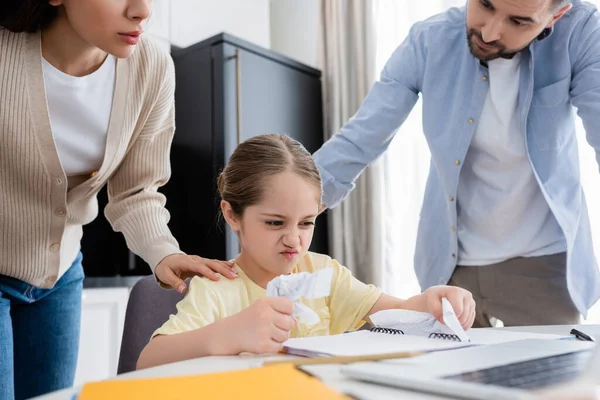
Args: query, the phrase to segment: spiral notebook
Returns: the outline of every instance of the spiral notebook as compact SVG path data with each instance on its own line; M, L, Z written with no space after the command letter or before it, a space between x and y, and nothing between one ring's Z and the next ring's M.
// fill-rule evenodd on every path
M337 335L290 339L284 343L284 351L289 354L308 357L327 356L352 356L375 355L404 352L427 352L452 349L480 345L488 345L526 339L560 339L569 338L568 335L560 335L540 334L510 331L499 329L470 329L467 333L467 340L460 339L466 332L457 332L451 328L452 323L443 324L439 322L430 314L404 310L386 310L373 314L370 318L374 325L371 329Z
M414 352L426 352L452 349L471 346L471 343L448 340L439 340L418 336L395 334L387 334L380 331L372 331L364 330L336 335L290 339L284 343L284 352L293 355L307 357L383 355L391 353Z
M460 331L453 329L454 324L448 323L447 325L440 322L432 315L428 313L419 312L408 310L394 309L392 310L386 310L375 313L370 318L374 326L371 330L372 332L396 335L408 335L424 337L431 339L449 340L458 342L471 340L460 327ZM460 324L456 320L456 324Z
M456 325L452 323L445 325L437 321L431 314L405 310L386 310L373 314L370 318L374 326L370 331L361 331L332 336L291 339L284 343L284 351L290 354L302 356L349 356L372 355L403 352L426 352L470 346L469 339L459 326L461 332L456 332L450 326ZM450 321L446 317L444 321Z

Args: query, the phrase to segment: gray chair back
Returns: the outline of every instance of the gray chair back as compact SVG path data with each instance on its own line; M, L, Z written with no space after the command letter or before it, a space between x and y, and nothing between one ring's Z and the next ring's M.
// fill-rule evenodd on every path
M154 276L150 275L139 280L134 286L131 291L126 310L117 374L135 371L139 355L149 340L153 332L163 324L171 314L176 314L176 304L185 296L174 290L167 290L159 287Z

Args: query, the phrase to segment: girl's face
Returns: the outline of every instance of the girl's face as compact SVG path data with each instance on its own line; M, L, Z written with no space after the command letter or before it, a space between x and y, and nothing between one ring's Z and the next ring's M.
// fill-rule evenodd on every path
M254 270L254 275L264 283L278 275L290 273L298 262L306 253L311 243L314 230L315 220L319 212L321 195L320 188L313 182L293 172L283 172L266 178L262 202L246 208L241 219L236 219L225 209L225 216L233 231L238 233L241 250L238 263L248 269Z
M50 0L49 3L54 6L64 6L59 18L66 18L75 33L85 42L119 58L126 58L132 54L143 30L143 25L150 15L153 0Z

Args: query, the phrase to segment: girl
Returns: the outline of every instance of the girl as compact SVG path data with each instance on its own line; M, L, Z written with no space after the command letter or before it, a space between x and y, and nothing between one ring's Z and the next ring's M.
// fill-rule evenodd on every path
M1 0L0 9L0 400L29 398L72 385L77 358L83 273L79 249L83 225L92 221L98 214L96 194L108 182L110 200L105 212L114 229L123 232L130 249L145 259L161 282L182 291L186 289L183 279L189 274L202 274L218 280L212 269L228 277L234 277L228 264L183 254L167 228L168 214L164 207L165 199L156 190L170 178L169 151L174 129L174 70L171 60L159 47L142 37L144 24L151 12L151 0Z
M457 287L442 286L429 288L422 294L403 300L384 294L376 287L364 284L352 277L351 272L327 256L308 252L316 219L321 205L321 180L313 159L301 144L284 135L265 135L252 138L239 145L219 178L222 212L231 229L238 234L241 251L234 264L239 277L236 281L211 281L193 277L187 296L177 306L178 311L157 331L138 359L138 369L193 358L212 355L234 355L242 352L261 353L277 353L288 338L335 334L359 328L372 314L381 310L397 308L428 312L441 319L441 297L448 297L464 329L471 327L475 316L475 305L470 293ZM279 275L303 272L314 272L323 268L333 268L330 296L319 299L301 299L302 303L317 313L320 321L312 326L296 323L293 317L293 303L285 298L266 297L265 289L268 282Z

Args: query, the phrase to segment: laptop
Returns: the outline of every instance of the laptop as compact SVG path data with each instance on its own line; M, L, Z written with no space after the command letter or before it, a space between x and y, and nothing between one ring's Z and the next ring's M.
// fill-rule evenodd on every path
M594 348L594 343L572 340L528 339L482 347L474 347L430 353L412 359L394 360L372 363L351 364L342 367L341 373L353 379L395 387L468 399L511 399L528 398L532 391L570 382L586 377L598 381L600 377L600 347Z

